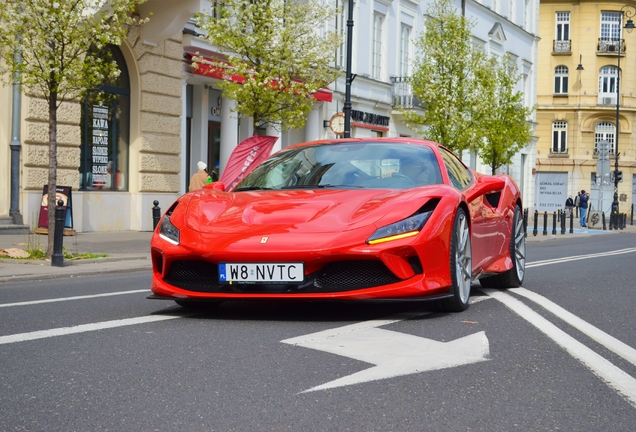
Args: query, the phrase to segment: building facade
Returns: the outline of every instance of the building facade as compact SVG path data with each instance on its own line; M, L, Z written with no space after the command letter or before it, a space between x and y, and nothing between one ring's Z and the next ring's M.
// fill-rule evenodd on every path
M212 8L215 3L205 0L187 0L179 2L148 0L139 9L142 18L152 13L150 21L142 27L131 29L128 40L120 47L112 48L123 72L118 84L108 87L108 99L88 97L80 103L66 103L60 110L58 131L59 159L58 184L72 187L73 228L77 231L152 230L152 206L156 199L164 209L186 190L199 160L205 161L210 168L222 171L234 147L253 132L253 123L235 114L233 101L224 97L218 89L219 77L191 67L192 55L216 57L216 50L201 39L192 19L195 13ZM414 43L424 28L428 0L354 0L353 9L352 73L356 75L351 86L352 118L351 137L377 137L416 136L402 121L400 108L417 109L408 82L416 54ZM538 46L538 1L457 0L457 10L475 22L473 33L475 46L494 56L510 53L523 77L517 88L525 93L527 106L535 106ZM42 101L22 93L20 123L20 210L25 222L33 227L37 222L44 185L47 181L48 153L47 110ZM281 136L274 149L305 141L336 137L328 126L330 117L342 111L345 98L344 68L347 48L344 42L337 51L334 66L343 69L343 75L323 91L316 94L314 106L304 128L281 134L272 128L261 132ZM11 87L0 88L0 176L0 216L9 214L10 203ZM500 170L513 176L521 188L526 206L531 206L534 195L535 142L531 142L513 159L513 163ZM342 12L324 29L346 33L348 0L324 0ZM465 162L479 171L490 172L474 155L465 154Z
M540 11L538 74L542 78L538 82L536 192L536 206L539 211L550 211L563 207L567 196L575 197L577 192L583 189L591 193L591 208L610 214L614 191L613 173L617 156L623 180L618 186L619 212L629 212L636 197L636 150L633 133L636 110L636 80L633 74L621 72L633 70L636 65L636 32L631 33L624 28L628 18L636 13L636 2L592 1L584 0L573 2L542 0Z

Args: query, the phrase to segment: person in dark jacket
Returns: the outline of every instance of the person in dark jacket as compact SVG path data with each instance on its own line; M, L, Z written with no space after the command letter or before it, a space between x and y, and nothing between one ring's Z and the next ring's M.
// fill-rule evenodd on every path
M580 218L580 226L583 227L587 227L586 224L586 216L588 205L590 195L584 190L581 190L581 192L579 196Z
M574 208L574 203L571 196L568 196L565 203L566 215L569 216L572 212L573 206Z

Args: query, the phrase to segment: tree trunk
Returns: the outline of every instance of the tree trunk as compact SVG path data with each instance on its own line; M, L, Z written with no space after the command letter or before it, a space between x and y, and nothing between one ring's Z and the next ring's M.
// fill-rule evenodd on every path
M48 243L45 257L50 258L53 254L55 227L56 188L57 186L57 92L53 91L50 95L49 102L49 165L48 188Z

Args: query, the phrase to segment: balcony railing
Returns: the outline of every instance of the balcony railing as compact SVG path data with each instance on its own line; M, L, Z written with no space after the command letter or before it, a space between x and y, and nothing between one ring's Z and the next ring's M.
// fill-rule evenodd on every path
M412 77L391 77L392 87L392 95L394 107L399 107L408 109L421 107L422 105L421 101L413 94L412 85Z
M553 40L553 53L556 54L571 54L571 40Z
M608 54L618 54L619 48L620 47L621 54L626 52L626 45L624 39L610 38L599 38L598 40L597 53Z

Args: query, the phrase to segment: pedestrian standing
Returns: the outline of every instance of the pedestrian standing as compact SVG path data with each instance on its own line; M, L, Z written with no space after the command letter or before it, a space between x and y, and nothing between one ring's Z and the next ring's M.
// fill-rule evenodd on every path
M572 210L574 205L574 201L573 201L571 196L568 196L567 200L566 198L565 207L566 211L565 213L568 217L572 212Z
M581 193L577 191L577 195L574 200L575 210L576 208L576 215L575 215L578 219L579 215L580 199L580 197Z
M209 177L209 173L207 171L207 164L200 160L197 164L198 171L192 176L189 186L189 191L193 191L198 189L202 189L206 183Z
M586 219L585 221L587 211L589 198L589 194L584 190L581 190L579 197L580 217L580 226L583 227L587 227L586 224Z

